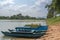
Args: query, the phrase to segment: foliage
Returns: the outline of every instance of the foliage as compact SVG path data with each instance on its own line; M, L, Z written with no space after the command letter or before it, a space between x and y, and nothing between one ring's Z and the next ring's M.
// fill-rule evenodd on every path
M48 16L46 17L51 18L56 15L52 15L56 12L57 13L55 14L60 13L60 0L52 0L52 2L49 6L47 3L46 7L48 7Z
M0 16L0 19L9 19L8 15L7 17L3 16L2 16Z
M43 19L44 20L46 18L39 18L28 16L29 15L23 16L20 12L19 14L10 16L11 17L7 16L6 17L4 16L0 16L0 19L22 19L20 20L27 19L37 19L35 20L39 19L37 20Z

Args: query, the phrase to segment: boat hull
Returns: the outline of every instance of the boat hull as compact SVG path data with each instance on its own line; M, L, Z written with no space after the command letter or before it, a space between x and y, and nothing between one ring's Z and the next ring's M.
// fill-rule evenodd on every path
M26 37L33 38L37 38L42 36L46 33L43 33L45 32L37 34L31 33L25 34L27 33L23 34L18 34L7 32L0 31L6 36L10 36L15 37Z

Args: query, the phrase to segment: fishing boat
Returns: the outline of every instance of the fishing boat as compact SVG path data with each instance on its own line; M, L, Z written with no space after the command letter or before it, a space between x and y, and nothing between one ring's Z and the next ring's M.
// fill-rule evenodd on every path
M10 36L17 37L33 37L34 38L39 37L45 34L48 28L48 26L37 26L36 28L28 27L17 27L13 30L10 30L9 28L9 32L0 31L6 36Z
M43 33L15 33L5 32L1 31L5 36L9 36L16 37L26 37L33 38L37 38L45 34Z

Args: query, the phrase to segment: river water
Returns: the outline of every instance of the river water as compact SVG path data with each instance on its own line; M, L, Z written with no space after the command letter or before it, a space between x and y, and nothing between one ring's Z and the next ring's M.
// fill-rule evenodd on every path
M0 36L0 40L28 40L30 40L25 38L25 39L24 38L20 38L10 37L4 36L1 32L2 31L8 31L8 29L14 29L16 27L22 27L26 24L33 24L31 23L36 24L46 25L46 22L43 20L38 20L36 21L32 20L34 21L30 20L29 21L27 20L0 20ZM31 40L32 40L32 39L31 38Z

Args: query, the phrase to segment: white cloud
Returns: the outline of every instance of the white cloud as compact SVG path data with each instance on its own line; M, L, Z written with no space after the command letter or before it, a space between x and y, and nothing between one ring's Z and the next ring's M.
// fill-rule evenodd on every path
M37 5L40 5L42 3L46 3L47 4L53 0L38 0L34 3Z
M0 1L0 4L1 6L9 4L14 4L14 0L2 0L4 1Z
M41 9L45 9L44 10L46 9L39 7L43 5L40 4L46 2L44 3L48 3L48 0L36 0L34 5L29 6L28 4L24 4L20 5L16 4L17 5L12 5L15 3L14 0L3 0L5 1L1 1L0 4L1 5L3 6L9 4L11 5L4 7L1 11L0 9L1 12L0 13L3 13L2 16L4 14L8 15L12 16L10 15L16 14L20 12L22 12L23 16L24 15L36 16L36 17L38 16L43 17L41 16L46 16L47 15L42 12L45 12ZM3 11L4 11L5 12L3 12ZM43 15L43 14L44 14L45 15Z
M18 10L21 8L26 7L28 6L25 4L22 5L12 5L8 7L8 9L17 11Z
M0 15L1 13L0 17L2 14L2 16L6 15L4 16L9 16L20 13L20 12L24 10L24 6L25 7L29 7L25 4L21 5L12 5L5 7L1 9L0 10ZM23 9L21 9L22 7Z
M37 0L35 3L36 5L40 5L41 3L47 1L45 0Z

